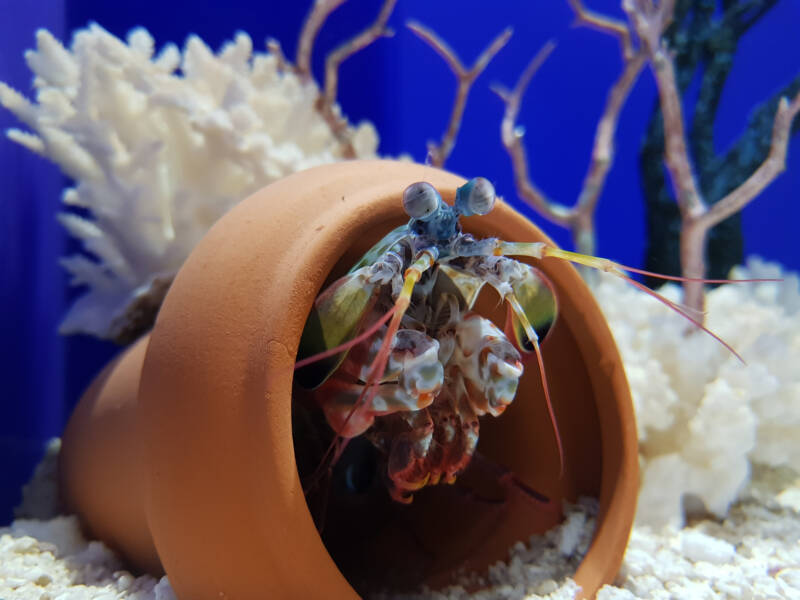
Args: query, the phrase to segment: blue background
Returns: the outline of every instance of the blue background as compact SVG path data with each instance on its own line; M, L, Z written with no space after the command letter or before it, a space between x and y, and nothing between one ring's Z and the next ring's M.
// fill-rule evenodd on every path
M498 137L503 105L489 89L491 82L511 86L534 53L551 37L559 44L526 93L519 121L528 132L525 138L533 180L552 198L571 205L577 196L587 167L596 124L609 87L620 70L617 41L591 30L571 27L574 17L564 1L400 0L390 21L396 37L378 41L343 65L339 101L351 120L371 119L381 135L381 155L409 154L424 161L427 141L441 139L450 111L456 82L444 63L403 25L411 17L434 29L469 65L502 28L512 24L515 34L474 86L457 143L446 167L467 176L483 175L493 180L500 194L516 203L510 163ZM55 221L62 189L68 184L56 167L5 139L0 139L0 502L0 524L9 521L21 486L42 453L42 441L58 434L85 386L117 348L84 336L60 338L55 331L76 290L69 289L57 258L76 249ZM223 3L210 1L0 0L0 79L31 97L33 89L22 51L33 47L36 28L45 27L68 45L71 31L93 20L120 37L139 24L150 30L159 47L168 42L183 43L189 33L199 34L214 50L240 30L248 32L259 50L268 36L279 39L287 56L294 57L296 41L309 2L227 0ZM779 0L775 8L743 39L723 95L716 126L716 147L720 152L738 137L752 108L800 73L800 47L796 43L800 20L800 2ZM598 254L632 265L642 264L644 215L639 186L637 156L656 93L650 72L643 72L620 118L616 158L597 211ZM800 140L796 135L790 145L788 170L760 198L744 210L745 254L757 253L795 269L800 268L800 254L795 239L800 208ZM315 71L320 74L325 52L373 20L379 0L351 0L333 14L319 36L314 59ZM570 246L569 235L522 208L562 245ZM587 1L593 9L622 17L618 0ZM0 108L0 130L19 125L11 114Z

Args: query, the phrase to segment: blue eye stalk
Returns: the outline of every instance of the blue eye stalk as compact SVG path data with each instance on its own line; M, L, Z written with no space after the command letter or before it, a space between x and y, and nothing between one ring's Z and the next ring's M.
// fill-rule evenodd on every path
M440 244L452 240L462 232L459 222L459 216L485 215L491 211L496 199L494 187L486 178L478 177L472 179L456 190L455 206L452 207L444 203L438 191L428 182L416 182L407 187L403 195L403 204L406 212L411 218L407 227L417 235L422 236Z
M496 198L494 186L488 179L481 177L477 177L470 180L465 184L457 189L455 204L456 211L463 216L482 215L488 214L493 209Z

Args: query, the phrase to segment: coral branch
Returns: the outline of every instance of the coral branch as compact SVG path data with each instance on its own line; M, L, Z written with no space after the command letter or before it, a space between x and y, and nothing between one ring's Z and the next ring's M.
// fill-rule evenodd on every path
M775 0L730 0L718 1L676 0L673 23L662 36L662 42L668 46L684 108L692 117L687 124L687 142L698 186L706 204L711 206L743 182L765 159L769 150L773 119L779 98L784 95L793 97L797 88L789 84L774 98L766 101L754 111L743 134L724 154L718 154L714 144L714 125L721 97L735 60L740 41L751 26L776 4ZM663 167L663 122L660 105L656 102L639 156L641 179L646 204L647 234L646 266L675 275L682 271L678 249L682 218L672 193L671 183ZM711 278L725 278L731 267L744 259L740 217L736 215L723 221L709 232L706 250L709 260L708 271ZM687 90L700 79L699 94L686 97Z
M326 104L333 106L336 100L338 85L338 70L341 64L352 55L363 49L379 38L391 36L393 32L385 26L395 7L397 0L385 0L378 16L371 26L353 38L342 44L329 54L326 60L325 72L324 96Z
M0 103L17 115L30 131L11 130L8 137L57 163L76 184L62 194L66 209L58 219L84 251L61 260L74 285L86 286L86 293L75 301L61 326L61 333L87 333L125 343L150 328L156 313L175 273L212 224L244 197L290 173L341 159L338 143L316 106L320 94L313 82L302 82L293 66L280 54L253 53L251 39L242 33L215 55L197 36L190 37L182 53L170 45L157 56L152 56L153 38L142 29L131 31L126 44L95 25L76 32L69 51L44 30L37 33L37 48L25 54L38 84L35 103L0 82ZM365 122L347 133L361 158L374 158L378 134ZM108 73L116 73L118 86L108 86Z
M571 226L572 210L565 205L550 200L530 179L528 169L527 154L522 141L525 132L516 125L522 98L532 78L556 46L551 40L539 50L523 72L513 89L509 91L497 86L492 88L505 104L504 116L501 125L501 136L502 142L511 159L517 193L543 216L553 222L563 226Z
M681 98L673 60L663 39L664 29L672 20L674 1L660 1L657 7L652 0L623 0L623 6L633 30L637 35L648 58L658 89L660 107L663 119L664 157L681 217L680 250L681 269L685 278L702 279L706 273L705 254L706 242L710 228L738 212L767 186L785 167L786 152L793 119L800 110L800 92L791 103L783 97L776 112L769 155L749 178L710 208L702 197L689 157L681 105ZM688 308L702 314L704 303L704 289L701 281L685 281L683 302ZM735 25L740 15L757 4L749 3L730 10L724 20ZM716 109L717 98L704 89L701 93L712 115ZM709 147L710 130L707 126L699 135ZM764 11L757 11L753 18L760 18ZM722 73L727 73L727 67L723 66Z
M349 123L342 115L336 104L336 98L338 90L338 71L341 64L351 56L367 46L380 37L391 35L391 31L385 26L398 0L385 0L377 18L369 27L353 38L342 44L327 56L325 66L325 80L323 90L316 101L316 108L327 124L339 144L342 157L346 159L355 158L357 154L350 132ZM316 0L312 9L307 17L300 35L294 66L288 63L277 40L268 40L267 47L277 58L280 70L291 70L305 83L313 81L311 62L314 44L320 29L331 13L347 0Z
M681 105L681 100L676 84L674 67L664 47L659 46L650 59L656 79L664 125L664 159L671 178L679 209L685 218L695 218L704 212L705 208L688 155Z
M623 71L609 92L605 109L597 127L591 161L578 202L578 207L584 211L593 212L613 160L614 148L614 134L616 130L620 112L645 63L645 55L639 51L630 58L626 63Z
M671 22L675 2L663 1L656 7L651 0L623 0L623 8L628 16L631 26L637 34L646 53L657 85L664 129L664 158L682 219L681 236L681 263L683 274L686 278L699 279L705 275L705 263L703 254L707 231L693 224L708 211L700 192L689 158L679 91L673 62L662 36L665 28ZM704 301L703 283L695 281L684 282L684 305L702 316Z
M769 155L757 170L744 182L737 188L711 207L708 212L698 219L699 225L708 228L712 227L721 221L739 211L765 189L786 167L786 159L789 137L793 121L800 110L800 91L791 102L786 98L781 98L775 116L772 137Z
M800 110L800 92L791 103L785 98L781 99L774 120L769 155L750 177L709 209L702 196L689 157L681 105L681 99L673 60L662 37L666 25L671 21L674 1L660 2L656 8L652 0L623 0L623 8L648 57L658 90L664 133L664 157L681 217L680 248L681 269L685 277L695 279L704 277L706 272L705 255L706 242L710 228L738 212L762 191L786 167L786 152L793 120ZM724 18L725 26L735 28L743 23L740 17L753 7L757 9L752 18L759 19L769 7L754 2L729 8ZM686 281L684 285L684 305L702 315L704 300L703 283L696 281ZM725 77L730 66L723 64L705 78L701 98L712 116L716 110L718 96L708 90L706 83L713 84L720 74ZM695 132L704 157L708 159L711 136L710 123Z
M633 48L631 34L625 23L595 13L585 8L580 0L567 0L576 14L577 24L589 26L619 38L625 60L622 72L609 91L603 113L597 125L590 163L577 202L571 207L551 201L529 178L526 154L522 141L522 134L516 123L522 97L534 74L546 57L552 50L552 44L546 45L531 62L522 74L512 92L495 89L505 104L505 112L501 127L502 141L511 159L518 194L546 218L557 224L570 228L576 249L585 254L595 254L593 215L613 161L614 149L614 138L621 110L646 61L645 52Z
M458 80L457 91L452 111L447 129L439 145L429 143L428 148L430 160L433 166L441 168L452 151L461 124L466 103L470 90L474 82L485 69L494 56L505 46L513 32L509 27L498 35L488 47L483 51L474 64L471 69L466 69L451 48L433 32L417 22L410 22L406 25L421 39L431 46L445 61Z
M703 213L706 209L697 186L695 177L689 160L681 106L681 100L676 79L674 66L668 51L661 39L664 28L672 19L673 2L661 2L656 9L650 0L625 0L622 5L648 56L653 74L656 80L664 124L665 146L665 160L682 215L695 217Z
M378 16L371 26L353 38L342 44L329 54L326 59L324 90L318 103L320 112L328 123L332 131L342 145L342 153L345 158L353 158L357 155L347 134L349 125L346 119L342 118L335 108L338 88L338 71L341 64L352 55L366 47L380 37L392 35L391 30L387 29L386 25L396 4L397 0L385 0Z
M306 19L299 38L297 53L295 59L295 65L296 73L303 81L311 81L313 78L311 70L311 60L314 44L319 31L321 27L333 11L347 0L316 0L314 6Z
M631 39L630 31L625 23L599 14L584 7L581 0L566 0L576 15L576 24L590 27L594 29L617 37L621 43L623 56L626 60L633 58L634 51Z

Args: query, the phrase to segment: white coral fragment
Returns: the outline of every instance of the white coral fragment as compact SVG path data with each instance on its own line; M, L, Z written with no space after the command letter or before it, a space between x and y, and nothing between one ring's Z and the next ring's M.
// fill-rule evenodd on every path
M744 365L712 337L697 331L686 334L688 323L655 300L614 278L605 278L594 290L616 339L630 383L638 425L642 474L637 516L637 524L681 526L686 512L707 511L723 517L748 481L753 464L789 467L800 473L800 351L800 295L797 276L753 258L746 269L736 269L734 278L784 278L783 282L727 284L707 293L707 326L737 350L748 364ZM681 296L678 287L670 285L658 291L677 302Z
M318 90L313 82L301 82L293 73L280 71L278 59L269 53L254 53L250 38L241 32L216 55L198 37L190 37L183 53L170 44L156 54L153 39L145 29L133 29L125 43L96 25L76 32L70 49L66 49L47 30L36 35L37 48L26 53L26 61L35 75L36 103L32 102L0 82L0 102L33 131L9 130L8 138L56 162L76 184L63 192L64 205L81 208L81 214L63 213L59 220L82 244L89 257L71 257L62 261L76 285L88 285L86 294L74 304L61 325L61 333L85 333L115 339L126 325L126 313L153 281L170 279L208 228L233 205L261 187L295 171L342 159L341 146L315 108ZM358 158L374 157L378 138L370 123L349 130Z

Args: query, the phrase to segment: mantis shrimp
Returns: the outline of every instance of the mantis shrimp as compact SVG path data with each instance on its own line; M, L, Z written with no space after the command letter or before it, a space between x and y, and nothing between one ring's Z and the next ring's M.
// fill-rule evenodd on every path
M542 258L555 257L613 273L654 296L718 340L738 357L731 347L678 306L626 276L625 271L642 272L602 259L562 250L543 242L511 242L492 238L478 239L460 229L459 216L487 215L495 204L495 189L486 178L475 177L457 189L454 205L445 204L436 188L425 182L413 183L405 189L402 202L410 220L381 239L348 272L318 295L302 336L295 367L299 384L312 391L336 437L325 455L335 464L350 439L363 435L380 454L390 498L401 503L412 503L414 493L427 486L455 482L474 456L479 436L479 416L500 416L514 399L526 355L535 355L563 470L563 452L550 399L540 346L557 318L557 302L547 277L536 268L511 257L516 256ZM504 331L473 310L481 289L487 285L495 289L508 308Z

